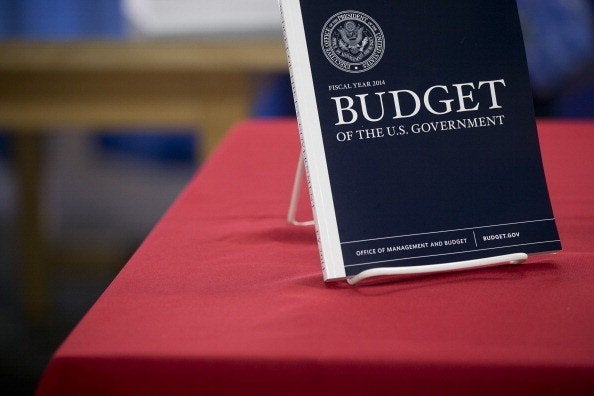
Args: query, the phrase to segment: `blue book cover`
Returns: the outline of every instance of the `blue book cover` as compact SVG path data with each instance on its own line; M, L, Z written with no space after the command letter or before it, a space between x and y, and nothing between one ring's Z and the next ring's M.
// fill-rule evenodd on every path
M356 1L280 0L295 99L325 280L338 280L373 268L422 266L479 259L515 253L534 254L561 250L542 165L521 28L515 0L466 0L446 2L440 0Z

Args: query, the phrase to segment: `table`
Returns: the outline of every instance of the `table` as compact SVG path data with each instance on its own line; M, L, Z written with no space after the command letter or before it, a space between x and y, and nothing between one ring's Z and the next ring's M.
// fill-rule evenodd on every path
M401 281L370 286L351 287L343 283L323 284L313 228L288 226L285 219L299 147L295 120L248 121L235 127L151 233L144 243L51 359L38 389L38 395L115 394L302 394L402 394L438 392L442 394L545 394L590 393L594 391L594 154L594 122L540 121L539 132L547 176L564 250L560 254L531 257L526 264L455 273L420 276Z
M92 42L86 41L60 42L0 42L0 127L13 133L18 179L21 259L26 280L23 295L27 297L27 311L34 321L49 313L44 303L48 298L45 292L47 280L40 194L41 153L40 136L57 129L81 133L97 130L116 132L128 127L175 128L189 128L203 132L200 149L203 157L214 148L231 125L249 115L255 78L264 74L286 72L288 63L280 37L267 40L246 38L239 40L185 40Z
M54 43L50 42L0 42L0 126L14 130L20 134L47 132L48 128L74 128L85 131L91 128L156 127L198 127L206 131L205 142L206 152L210 151L233 123L249 115L253 88L252 79L255 74L287 72L286 56L280 37L268 40L258 39L226 40L185 40L92 42L80 41Z

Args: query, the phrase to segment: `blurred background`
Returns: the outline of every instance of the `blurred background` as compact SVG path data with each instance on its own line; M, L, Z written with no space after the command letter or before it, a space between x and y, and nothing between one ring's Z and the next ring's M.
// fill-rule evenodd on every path
M231 124L243 118L295 116L275 0L0 0L0 394L32 394L50 356L130 257ZM593 0L518 0L533 88L537 117L594 118L594 67Z

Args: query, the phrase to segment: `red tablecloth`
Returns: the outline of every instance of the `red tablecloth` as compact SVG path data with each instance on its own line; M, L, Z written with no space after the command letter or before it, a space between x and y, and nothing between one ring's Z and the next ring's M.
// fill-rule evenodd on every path
M250 121L237 126L151 233L149 237L52 358L38 389L38 395L141 394L265 393L286 394L358 394L434 392L445 393L472 392L481 394L594 392L594 122L539 122L539 132L550 191L564 249L560 254L530 258L527 264L448 274L416 277L405 281L362 287L323 283L313 229L286 225L285 219L299 148L295 121Z

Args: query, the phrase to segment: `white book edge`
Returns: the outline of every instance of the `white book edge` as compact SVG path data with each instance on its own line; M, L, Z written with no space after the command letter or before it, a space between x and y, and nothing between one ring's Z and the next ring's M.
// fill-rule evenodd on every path
M346 276L339 235L324 147L313 80L305 36L305 31L299 2L292 0L279 0L284 35L293 91L309 191L311 199L324 279L326 281L345 279Z

